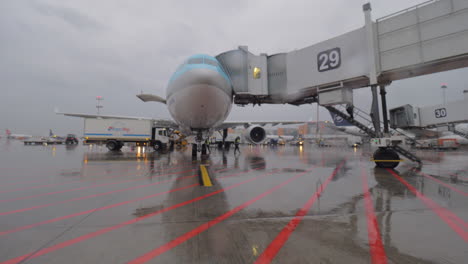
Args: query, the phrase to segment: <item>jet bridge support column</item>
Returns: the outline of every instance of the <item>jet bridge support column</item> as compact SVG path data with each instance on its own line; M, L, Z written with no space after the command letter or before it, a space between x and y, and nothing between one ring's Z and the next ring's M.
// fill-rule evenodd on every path
M381 137L381 133L380 118L379 109L378 96L377 89L377 85L372 85L371 88L372 95L372 99L371 114L370 114L372 121L374 127L375 133L377 136L377 137Z
M384 133L387 134L389 133L388 114L387 113L386 92L385 85L380 85L380 90L382 109L383 119L384 129Z

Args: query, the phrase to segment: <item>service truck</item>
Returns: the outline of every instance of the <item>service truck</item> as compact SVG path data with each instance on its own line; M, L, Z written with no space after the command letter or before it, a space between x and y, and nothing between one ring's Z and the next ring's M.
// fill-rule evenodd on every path
M105 144L108 149L112 151L117 151L121 149L126 142L131 142L141 146L151 146L156 150L164 149L169 143L169 131L165 128L157 128L153 126L154 122L151 120L144 119L144 120L112 118L84 118L84 144Z

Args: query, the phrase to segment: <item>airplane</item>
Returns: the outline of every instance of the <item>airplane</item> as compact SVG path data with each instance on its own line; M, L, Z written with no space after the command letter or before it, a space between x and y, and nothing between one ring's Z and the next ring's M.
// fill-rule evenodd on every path
M65 140L65 137L57 136L57 135L53 133L52 129L49 129L49 139L56 140Z
M442 132L432 129L419 129L421 128L407 129L403 130L403 129L398 128L393 130L397 133L404 135L414 140L421 138L453 139L456 140L457 144L464 145L468 144L468 139L448 131ZM330 112L335 126L331 128L344 132L348 134L363 137L367 137L367 135L361 130L358 127L354 126L347 121L333 113ZM459 131L466 132L468 133L468 124L459 124L454 127Z
M32 135L20 134L12 134L10 130L8 129L6 129L5 132L7 136L7 139L11 139L22 140L28 139L32 137Z
M266 138L266 132L263 126L267 124L277 125L280 124L294 124L305 123L305 121L262 121L256 122L242 121L238 122L234 121L226 121L232 107L234 94L233 90L233 86L229 77L226 73L217 59L209 55L202 54L198 54L190 57L181 64L173 74L168 83L166 93L166 98L151 94L140 94L136 96L144 102L158 102L166 105L173 120L155 120L156 124L177 129L185 135L190 135L194 137L196 143L192 145L192 155L196 156L198 152L202 151L202 155L207 155L206 146L202 143L216 131L222 130L227 137L227 129L239 126L245 126L244 138L252 144L261 144ZM110 116L64 113L60 113L68 116L83 117L110 118L116 118L116 116Z
M362 137L366 137L369 136L362 131L362 130L355 126L350 123L341 117L331 112L330 113L330 114L335 125L336 126L329 126L333 129L352 135Z
M457 135L450 131L444 131L446 132L442 132L441 138L440 136L439 139L450 139L455 140L458 144L463 145L468 145L468 138ZM468 124L466 123L462 123L464 124L459 124L455 125L455 129L460 132L465 133L463 134L468 135Z

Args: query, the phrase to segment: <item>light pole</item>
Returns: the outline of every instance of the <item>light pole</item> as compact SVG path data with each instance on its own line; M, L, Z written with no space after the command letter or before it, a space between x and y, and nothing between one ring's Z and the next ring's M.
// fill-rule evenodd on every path
M446 103L446 89L448 88L446 84L442 84L441 86L443 98L443 105L447 104Z
M103 107L101 104L101 102L103 99L103 97L101 96L96 96L96 103L97 115L100 115L100 109L104 108Z

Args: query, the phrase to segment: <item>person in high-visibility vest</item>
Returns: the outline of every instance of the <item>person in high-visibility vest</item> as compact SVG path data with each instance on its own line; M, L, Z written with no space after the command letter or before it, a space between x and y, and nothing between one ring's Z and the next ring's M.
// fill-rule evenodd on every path
M235 144L235 148L234 153L236 153L236 151L239 151L240 154L239 143L240 145L240 138L239 136L237 137L236 138L234 142Z

